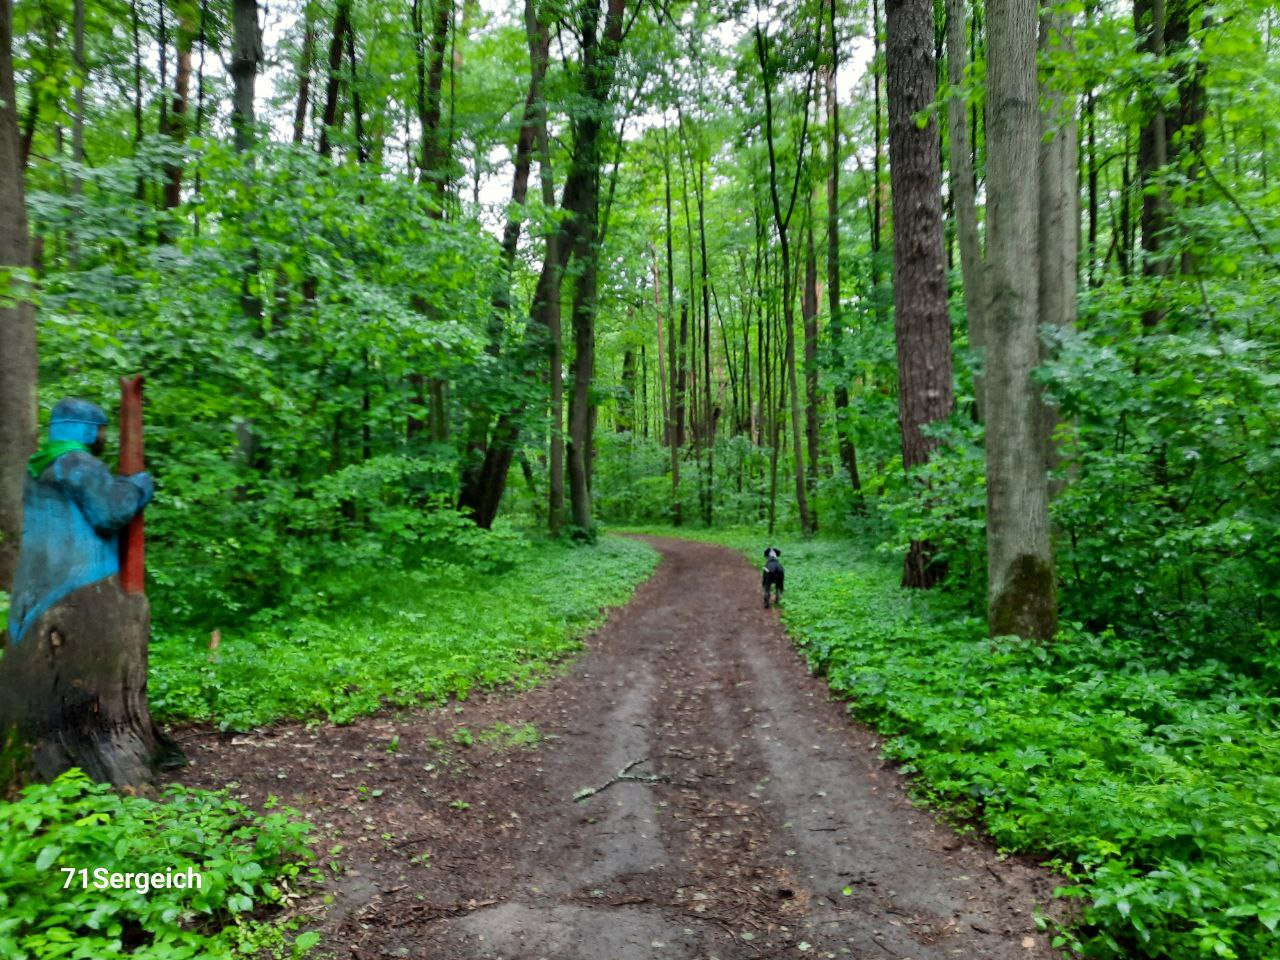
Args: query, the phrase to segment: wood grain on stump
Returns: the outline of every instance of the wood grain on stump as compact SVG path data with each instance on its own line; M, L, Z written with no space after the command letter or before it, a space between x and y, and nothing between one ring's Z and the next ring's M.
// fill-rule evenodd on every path
M14 727L19 741L29 752L29 773L40 780L51 780L72 767L78 767L92 778L124 789L150 786L158 762L181 762L180 750L151 722L146 693L150 608L145 594L125 595L115 575L75 591L35 620L18 645L11 644L0 659L0 731Z

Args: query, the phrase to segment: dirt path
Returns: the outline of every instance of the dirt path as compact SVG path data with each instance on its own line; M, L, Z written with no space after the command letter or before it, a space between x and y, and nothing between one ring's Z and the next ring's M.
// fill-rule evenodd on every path
M215 787L238 775L239 791L257 801L270 792L309 812L339 844L349 869L331 885L338 900L318 918L328 946L338 958L618 960L812 956L902 960L1045 958L1055 955L1034 929L1031 910L1049 896L1051 878L1031 866L997 858L983 843L963 840L906 801L903 779L879 758L875 736L851 722L791 649L773 612L760 609L757 572L738 555L718 547L651 538L664 557L656 573L560 675L527 692L494 695L432 713L372 718L341 729L284 727L229 741L200 736L185 744L198 762L184 779ZM535 750L511 744L528 722L543 738ZM605 784L625 769L628 775L579 803L574 793Z

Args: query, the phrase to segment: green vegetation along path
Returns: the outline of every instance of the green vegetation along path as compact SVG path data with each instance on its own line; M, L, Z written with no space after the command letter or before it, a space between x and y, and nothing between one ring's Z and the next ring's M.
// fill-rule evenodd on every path
M235 775L241 791L259 801L270 792L308 811L342 849L333 858L346 867L333 884L336 901L315 914L326 944L337 957L598 960L645 958L748 958L786 956L997 960L1053 956L1033 922L1034 907L1047 900L1053 879L1029 864L999 858L982 842L960 837L908 802L902 777L880 759L874 736L852 723L792 651L773 612L760 609L757 572L737 554L716 546L654 538L663 560L652 579L587 642L587 652L534 690L485 695L441 710L377 716L343 728L280 727L235 739L194 738L195 777L216 786Z

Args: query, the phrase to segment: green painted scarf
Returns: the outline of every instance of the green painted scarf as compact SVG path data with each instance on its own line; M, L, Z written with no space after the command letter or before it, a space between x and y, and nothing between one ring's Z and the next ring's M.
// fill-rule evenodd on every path
M46 440L39 450L29 459L28 470L32 477L38 479L45 469L57 459L63 455L75 451L90 452L90 448L86 445L77 441L67 440Z

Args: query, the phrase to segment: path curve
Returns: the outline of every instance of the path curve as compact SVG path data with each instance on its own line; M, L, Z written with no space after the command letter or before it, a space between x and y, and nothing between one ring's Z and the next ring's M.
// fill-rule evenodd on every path
M355 859L324 922L325 942L340 958L408 957L444 960L638 960L645 958L853 957L868 960L1039 960L1056 955L1033 926L1033 907L1048 900L1053 880L1035 866L999 858L982 842L962 839L906 800L903 778L879 757L877 737L851 720L791 648L773 611L760 610L758 571L738 554L720 547L663 538L643 538L663 554L657 571L560 674L528 692L494 694L460 708L397 718L379 717L324 734L290 727L229 744L203 743L198 775L216 784L220 772L244 771L244 751L257 740L256 770L239 776L250 797L294 779L293 803L306 802ZM545 739L535 750L492 750L455 743L460 722L470 730L534 722ZM607 783L625 768L627 776L579 803L574 793Z

